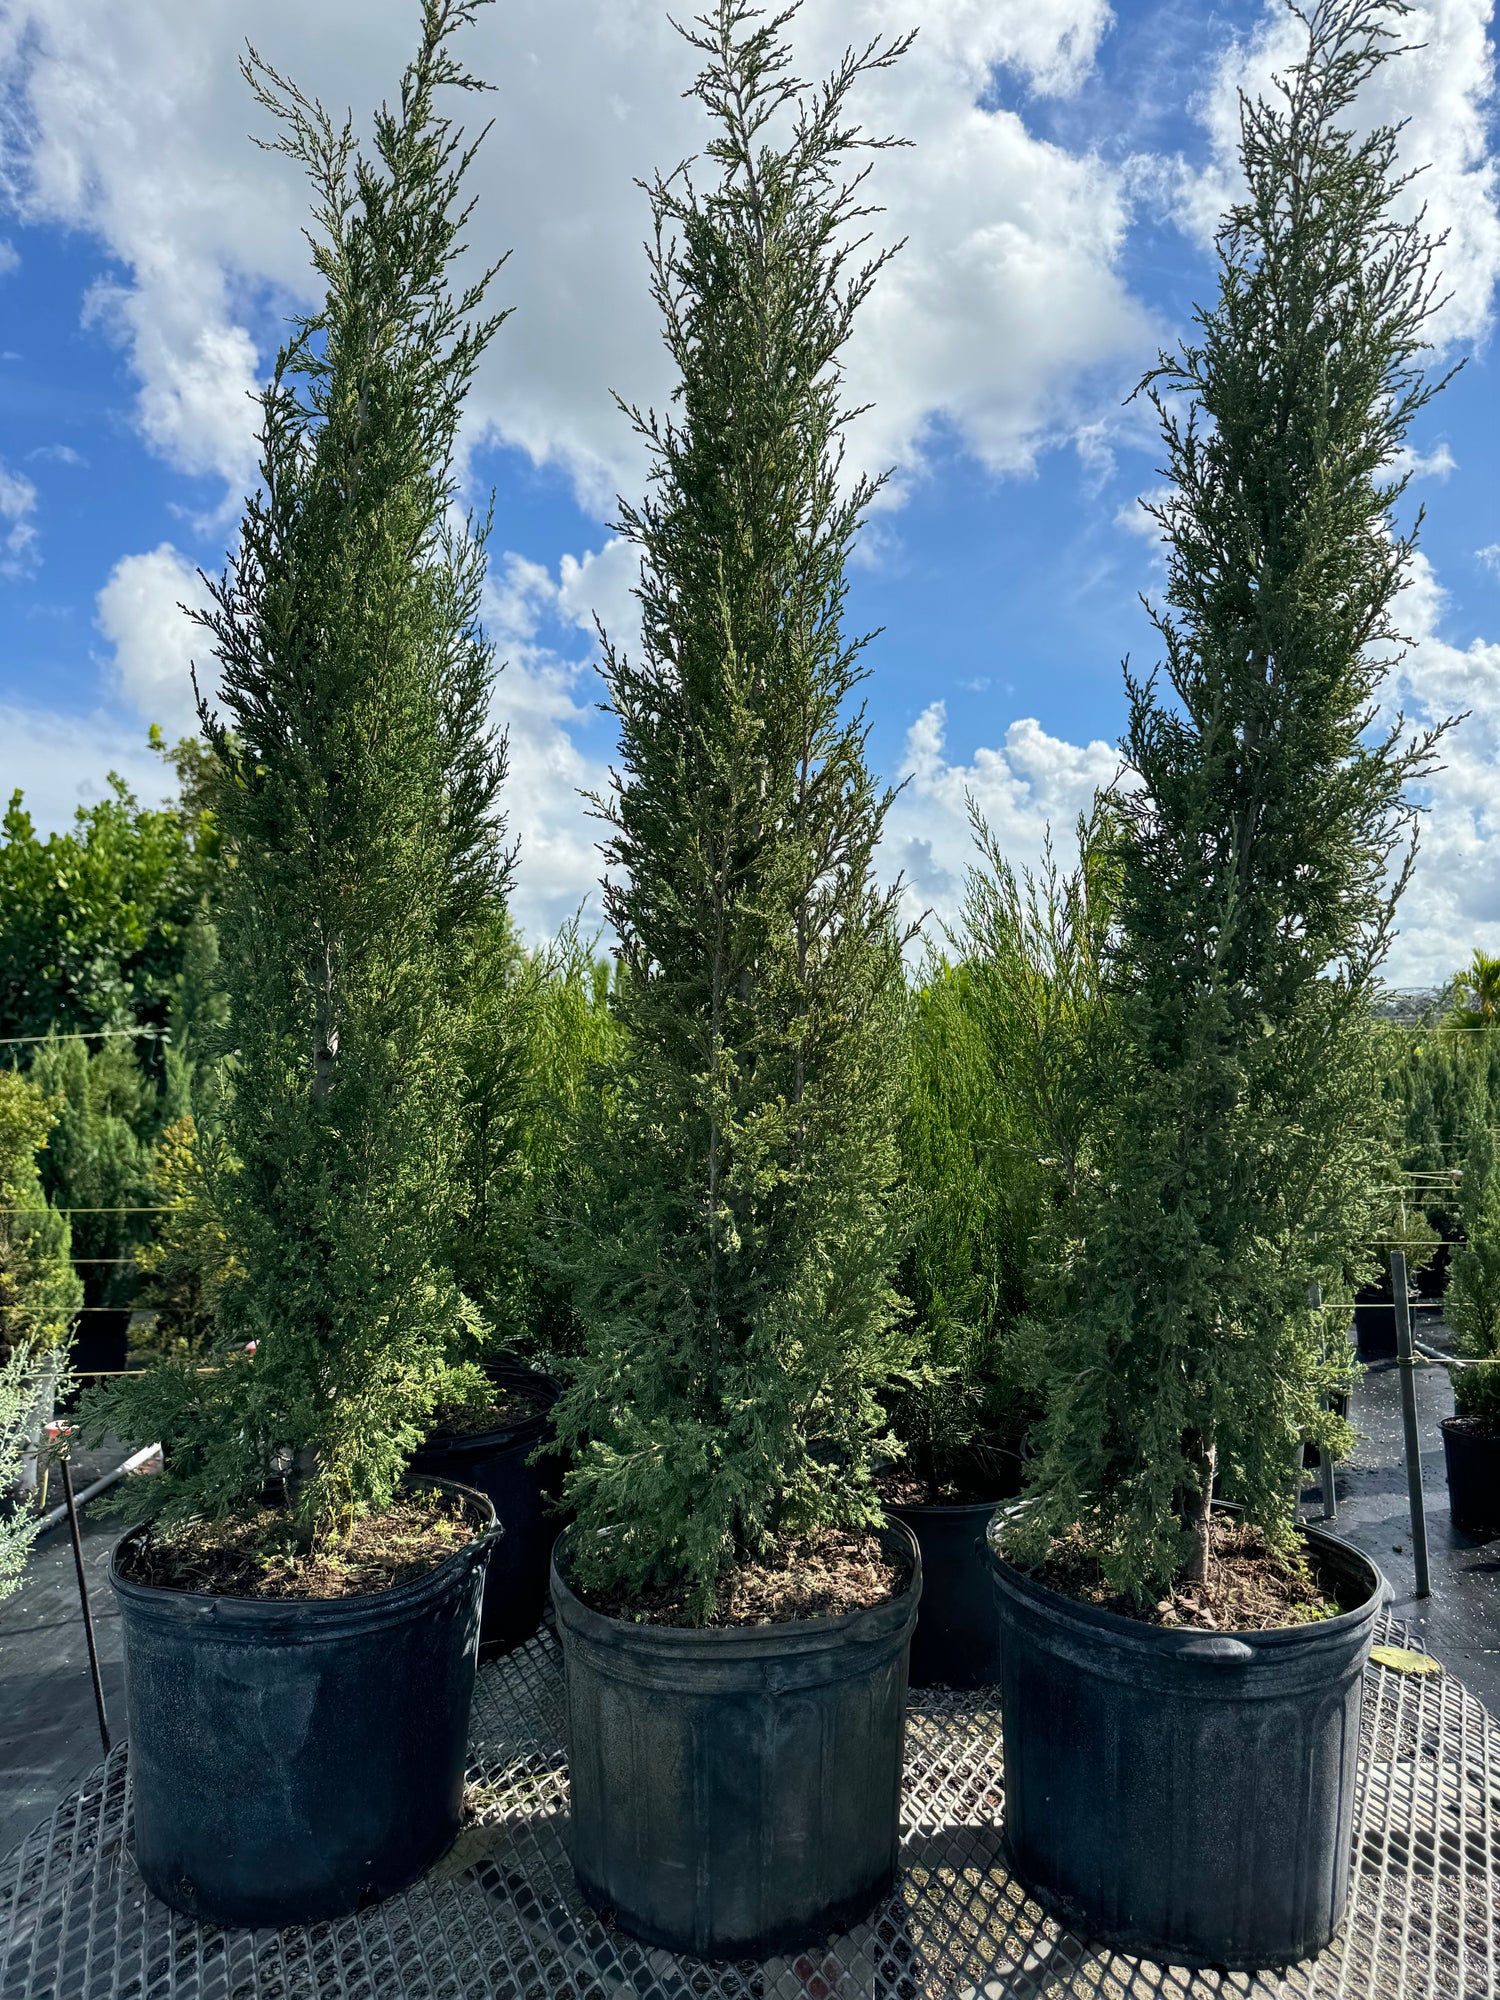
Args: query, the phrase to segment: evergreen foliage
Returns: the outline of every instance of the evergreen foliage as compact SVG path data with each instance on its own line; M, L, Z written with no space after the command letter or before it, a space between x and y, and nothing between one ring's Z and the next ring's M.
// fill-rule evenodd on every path
M1403 885L1411 781L1430 768L1432 744L1372 723L1395 634L1392 605L1410 570L1415 537L1398 526L1400 443L1436 388L1421 367L1433 252L1421 222L1397 219L1396 132L1347 129L1360 90L1392 53L1402 0L1321 0L1305 14L1306 54L1268 100L1242 102L1241 159L1248 188L1218 235L1220 290L1189 341L1146 379L1161 425L1171 492L1154 511L1167 548L1166 605L1155 613L1168 685L1129 676L1128 762L1138 784L1120 788L1118 985L1131 1066L1111 1142L1110 1179L1090 1216L1080 1305L1059 1330L1043 1451L1018 1552L1029 1561L1077 1523L1094 1537L1112 1586L1141 1600L1204 1574L1215 1473L1276 1547L1294 1545L1295 1465L1305 1439L1344 1440L1319 1400L1335 1379L1306 1296L1314 1278L1333 1286L1356 1263L1382 1140L1369 1115L1379 1081L1367 1006Z
M7 1348L0 1341L0 1603L15 1593L21 1585L27 1555L40 1529L41 1517L32 1492L28 1492L27 1461L34 1463L42 1421L39 1403L39 1375L46 1380L53 1400L71 1394L74 1384L65 1359L60 1362L55 1349L43 1351L23 1341ZM16 1503L8 1499L19 1487L23 1494Z
M454 1274L482 1315L493 1349L550 1370L574 1344L570 1291L545 1256L545 1240L559 1218L572 1210L584 1101L615 1040L607 1002L607 966L595 960L573 921L546 949L527 950L503 913L482 956L483 978L468 1014L464 1047L463 1197L453 1254Z
M868 1467L885 1427L877 1390L903 1355L891 1275L898 1247L891 1207L905 997L895 893L878 889L871 867L887 804L866 768L860 642L841 634L847 554L879 481L843 481L839 354L887 253L858 263L862 173L844 173L851 152L877 145L848 122L847 99L861 78L898 60L907 38L851 53L816 91L796 81L784 32L795 7L764 20L745 0L722 0L685 34L704 62L693 91L714 124L715 184L701 191L686 170L653 181L653 291L678 376L677 415L628 413L654 461L652 491L639 508L621 503L621 529L640 550L643 655L631 660L606 643L604 674L619 727L620 778L598 809L610 828L605 906L620 943L614 1013L623 1044L600 1097L575 1231L563 1236L584 1343L557 1424L578 1455L567 1486L578 1517L571 1558L586 1589L679 1586L705 1620L724 1574L779 1535L878 1518Z
M149 1238L154 1221L150 1155L160 1128L160 1097L126 1040L107 1040L91 1045L78 1036L50 1035L35 1047L28 1075L51 1104L55 1120L39 1165L47 1198L72 1214L72 1252L82 1263L85 1303L91 1308L124 1309L135 1292L134 1252Z
M170 1121L156 1144L151 1165L151 1194L159 1210L150 1240L135 1250L134 1265L141 1281L135 1302L138 1311L152 1316L143 1327L131 1327L131 1354L143 1360L197 1356L211 1345L218 1334L220 1297L227 1281L242 1277L215 1209L200 1135L191 1113Z
M69 1219L47 1200L38 1164L57 1123L57 1110L33 1081L13 1071L0 1069L0 1363L23 1350L34 1358L52 1353L66 1342L84 1295L72 1263ZM9 1479L0 1478L0 1493L8 1489Z
M906 1464L934 1499L971 1490L1001 1492L1011 1483L1004 1454L1016 1452L1029 1415L1006 1338L1023 1307L1027 1267L1034 1228L1033 1179L1012 1143L1003 1094L995 1088L971 967L936 958L928 964L912 1001L900 1142L901 1184L909 1228L896 1284L911 1308L915 1366L891 1402L891 1420Z
M1452 1376L1458 1414L1480 1418L1500 1433L1500 1171L1494 1136L1487 1120L1476 1119L1471 1129L1469 1152L1465 1167L1462 1212L1464 1240L1453 1254L1444 1314L1455 1335L1455 1352L1462 1358L1490 1365L1455 1369Z
M916 997L901 1149L910 1228L900 1287L913 1304L921 1366L893 1408L894 1428L929 1489L1002 1492L1010 1474L996 1453L1015 1454L1038 1413L1042 1362L1032 1317L1071 1255L1079 1185L1099 1171L1097 1150L1107 1127L1116 1016L1103 974L1112 895L1104 813L1079 824L1080 865L1065 876L1049 850L1040 873L1016 874L977 809L971 809L979 861L969 872L963 918L953 939L960 963L931 965Z
M252 51L244 69L257 101L281 123L275 146L303 167L314 191L313 261L327 288L322 311L297 323L261 399L261 489L248 501L237 551L199 620L216 646L225 722L202 712L216 761L210 793L231 856L220 896L220 934L235 1053L214 1202L235 1260L218 1301L228 1342L215 1375L167 1363L89 1404L91 1430L163 1439L167 1467L153 1499L174 1513L222 1514L255 1496L274 1464L291 1464L297 1515L306 1533L339 1533L358 1509L387 1502L436 1402L473 1386L454 1365L475 1319L445 1263L461 1189L461 1073L467 987L509 874L496 813L504 755L487 722L494 662L479 621L488 523L456 520L455 437L462 401L480 355L504 316L482 314L493 270L456 293L449 278L469 212L460 191L475 150L435 105L441 90L479 88L453 59L448 43L485 0L423 0L421 42L395 104L377 112L372 153Z

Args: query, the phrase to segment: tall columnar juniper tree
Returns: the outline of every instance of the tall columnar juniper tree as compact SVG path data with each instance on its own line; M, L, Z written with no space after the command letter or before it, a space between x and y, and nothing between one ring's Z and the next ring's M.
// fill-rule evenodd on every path
M1152 614L1165 651L1165 682L1130 678L1126 755L1139 787L1121 794L1119 982L1134 1061L1114 1137L1112 1174L1090 1221L1079 1310L1063 1327L1031 1518L1016 1547L1025 1558L1075 1523L1092 1533L1113 1585L1140 1600L1202 1575L1212 1555L1208 1507L1215 1477L1278 1548L1294 1545L1295 1466L1302 1438L1331 1432L1318 1400L1328 1379L1307 1286L1358 1266L1364 1186L1378 1176L1380 1139L1366 1114L1375 1081L1367 1005L1410 863L1411 785L1430 765L1434 745L1377 713L1416 537L1398 524L1401 441L1438 386L1422 369L1436 247L1405 209L1393 129L1350 130L1359 91L1395 52L1401 0L1322 0L1305 12L1306 53L1266 100L1242 103L1244 194L1221 226L1217 302L1196 314L1196 333L1143 383L1158 411L1171 489L1154 511L1166 544L1166 605Z
M624 1040L572 1256L585 1348L559 1416L579 1455L568 1488L579 1515L573 1558L584 1586L622 1591L669 1583L707 1620L724 1574L779 1535L876 1518L867 1466L884 1424L877 1388L898 1355L890 1208L900 1067L901 964L896 892L877 888L871 864L888 802L867 771L864 712L853 705L865 641L844 638L845 561L879 480L843 478L840 351L889 251L859 261L864 171L845 172L851 153L878 145L848 121L847 98L860 79L897 61L910 37L851 52L815 91L795 80L784 32L795 6L768 19L744 0L722 0L685 35L704 63L692 90L714 123L715 185L700 190L685 168L649 185L656 227L651 280L679 380L673 416L627 411L655 463L650 497L622 510L622 529L640 550L641 656L606 646L605 675L619 730L621 776L598 808L609 825L606 907L619 939L618 1019Z
M421 42L394 105L376 115L372 153L252 52L243 67L256 97L282 124L275 146L304 168L314 191L313 259L328 289L321 312L297 322L261 400L261 489L248 503L238 548L199 621L215 641L224 720L201 710L220 768L212 794L230 856L219 913L235 1045L217 1201L236 1263L218 1304L229 1345L217 1375L164 1366L107 1401L97 1418L168 1443L163 1500L172 1511L224 1512L255 1493L274 1462L294 1465L299 1515L308 1531L336 1532L359 1506L386 1502L462 1347L467 1307L443 1261L458 1192L459 1048L469 963L503 893L508 867L497 810L505 757L487 719L494 663L479 620L487 524L456 520L455 434L466 386L503 316L483 312L493 269L455 292L450 274L471 209L460 189L475 150L435 107L441 91L479 87L453 60L449 41L486 0L423 0Z

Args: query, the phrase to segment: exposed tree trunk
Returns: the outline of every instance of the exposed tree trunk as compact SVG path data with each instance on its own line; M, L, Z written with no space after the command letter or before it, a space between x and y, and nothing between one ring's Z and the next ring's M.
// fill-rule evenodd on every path
M1181 1514L1183 1525L1192 1537L1191 1549L1182 1580L1189 1584L1203 1584L1208 1580L1211 1564L1211 1516L1216 1458L1216 1446L1212 1439L1199 1432L1189 1432L1184 1437L1182 1453L1196 1474L1194 1487L1184 1492Z

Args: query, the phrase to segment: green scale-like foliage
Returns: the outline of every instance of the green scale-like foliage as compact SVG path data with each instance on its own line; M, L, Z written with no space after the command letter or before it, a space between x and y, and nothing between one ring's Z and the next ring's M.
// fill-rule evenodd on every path
M1379 1170L1378 1079L1367 1005L1404 877L1408 785L1428 766L1430 747L1371 724L1394 643L1393 604L1410 570L1414 540L1393 519L1406 481L1392 469L1409 426L1434 391L1419 364L1431 300L1431 243L1396 212L1395 132L1346 129L1359 90L1392 52L1390 23L1407 10L1378 0L1323 0L1306 14L1307 53L1268 100L1243 103L1241 157L1248 189L1219 234L1219 297L1197 316L1197 334L1149 378L1172 486L1155 512L1167 550L1166 606L1156 614L1167 683L1129 679L1128 783L1120 789L1118 982L1132 1065L1113 1138L1110 1174L1087 1226L1087 1276L1080 1308L1062 1330L1027 1548L1079 1521L1095 1533L1116 1586L1145 1597L1202 1573L1214 1476L1278 1546L1294 1538L1295 1464L1305 1438L1344 1442L1318 1405L1331 1380L1307 1287L1339 1282L1362 1261L1367 1185Z
M1045 1318L1075 1251L1079 1188L1096 1177L1114 1081L1117 1012L1104 977L1104 955L1113 905L1107 811L1078 823L1079 866L1065 875L1049 849L1040 872L1016 874L976 807L971 809L979 860L968 872L962 922L950 941L962 956L957 966L932 962L914 999L906 1102L901 1127L902 1176L910 1216L900 1284L913 1309L921 1363L892 1413L908 1458L931 1490L1004 1491L1015 1478L1018 1451L1036 1417L1046 1349Z
M885 1423L876 1391L901 1351L890 1275L898 1246L891 1216L904 1001L895 894L876 887L872 863L887 804L866 768L860 651L841 634L847 553L878 482L842 479L839 350L882 262L851 262L860 178L840 179L845 156L864 141L846 121L845 99L862 74L896 60L904 43L853 53L816 93L793 81L782 30L794 9L760 24L744 0L725 0L687 37L705 60L695 91L714 123L715 186L700 193L686 172L654 182L654 292L679 380L675 417L630 413L654 461L653 491L639 508L622 504L622 527L641 552L642 656L605 650L622 777L600 808L611 829L606 907L619 939L619 1060L607 1074L593 1183L585 1186L571 1254L584 1347L559 1423L580 1453L568 1487L579 1516L575 1561L587 1584L630 1590L658 1581L685 1586L703 1616L725 1571L775 1535L876 1517L867 1468Z
M461 1059L471 961L492 924L508 871L495 813L504 757L487 721L494 663L480 624L486 526L455 521L455 435L464 393L499 317L480 317L490 272L456 295L448 282L468 214L459 191L473 152L433 104L443 87L474 88L446 46L479 0L425 0L420 52L403 79L399 104L376 115L373 155L253 54L244 68L257 98L282 123L277 146L305 169L315 194L314 263L327 288L324 309L296 326L262 398L261 489L248 503L237 553L200 621L216 646L224 722L203 715L219 765L210 793L230 856L218 916L234 1053L214 1199L230 1251L216 1313L232 1345L217 1376L166 1366L98 1412L168 1444L163 1498L173 1511L220 1512L253 1494L274 1463L293 1463L301 1517L310 1528L335 1528L358 1507L387 1500L436 1400L455 1390L449 1367L472 1316L445 1260L461 1189Z
M69 1218L47 1200L39 1165L58 1122L58 1108L30 1078L0 1068L0 1364L22 1349L37 1358L64 1346L83 1301L83 1288L73 1266Z
M1452 1257L1444 1316L1455 1332L1455 1351L1461 1358L1480 1365L1453 1370L1456 1407L1461 1415L1481 1418L1500 1435L1500 1172L1493 1133L1485 1122L1474 1121L1464 1173L1462 1216L1464 1240Z

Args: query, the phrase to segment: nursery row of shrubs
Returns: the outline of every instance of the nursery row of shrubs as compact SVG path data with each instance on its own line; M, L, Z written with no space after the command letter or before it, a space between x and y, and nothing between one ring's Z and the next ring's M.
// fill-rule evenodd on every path
M721 1957L804 1943L868 1911L895 1874L907 1676L1000 1687L1008 1852L1024 1880L1093 1935L1182 1963L1275 1964L1326 1944L1347 1899L1359 1688L1383 1586L1366 1558L1296 1518L1303 1450L1348 1447L1346 1318L1405 1157L1428 1137L1416 1040L1373 1014L1433 736L1372 730L1415 543L1400 521L1402 440L1439 386L1422 365L1435 247L1399 210L1394 132L1355 130L1363 85L1395 53L1395 0L1317 0L1302 61L1241 119L1245 194L1222 224L1217 297L1141 386L1161 419L1162 673L1129 678L1123 778L1078 829L1078 863L1018 877L980 819L962 919L923 964L875 865L889 800L866 762L867 642L844 632L845 567L879 484L844 465L841 350L891 251L869 250L856 90L908 43L873 42L811 90L794 78L788 14L720 0L691 28L708 165L655 179L649 277L679 385L665 414L625 406L653 472L618 524L640 554L641 650L602 644L618 776L600 799L609 967L576 934L530 952L507 918L506 747L489 722L495 664L480 616L489 517L462 511L455 446L467 384L502 323L487 274L454 290L472 152L441 106L468 78L451 45L485 0L424 0L421 46L368 149L256 55L245 76L310 183L323 308L294 327L261 400L261 482L198 622L217 668L157 890L179 969L152 960L147 920L108 957L109 992L22 980L35 1028L172 1027L159 1064L46 1038L6 1086L27 1213L96 1070L144 1075L151 1101L116 1114L165 1213L128 1255L156 1316L144 1363L86 1395L82 1434L164 1445L113 1561L125 1639L136 1863L176 1908L227 1923L335 1916L412 1879L456 1836L475 1657L534 1632L549 1588L567 1672L571 1853L584 1893L643 1939ZM1494 1170L1475 1155L1465 1297L1486 1297ZM46 1221L54 1335L74 1313L61 1201ZM1490 1039L1433 1025L1477 1092ZM1491 1121L1471 1091L1463 1133L1482 1150ZM14 812L9 849L41 851Z

